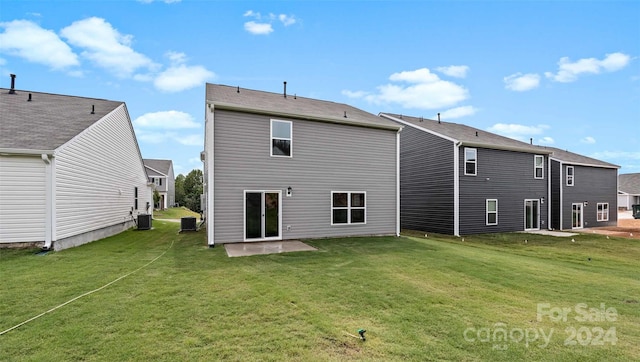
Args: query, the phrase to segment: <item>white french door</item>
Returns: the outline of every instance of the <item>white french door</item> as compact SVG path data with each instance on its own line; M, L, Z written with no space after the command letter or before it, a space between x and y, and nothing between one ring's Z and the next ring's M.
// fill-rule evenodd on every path
M525 230L536 230L540 229L540 199L526 199L525 202Z
M573 203L572 206L572 229L579 229L583 228L583 211L582 213L583 204L581 203Z

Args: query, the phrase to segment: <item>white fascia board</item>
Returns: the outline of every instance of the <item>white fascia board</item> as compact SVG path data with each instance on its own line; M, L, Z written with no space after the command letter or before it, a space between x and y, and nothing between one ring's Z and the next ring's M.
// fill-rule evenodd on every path
M554 157L550 157L550 159L564 164L566 165L579 166L592 167L597 168L618 169L622 168L621 167L616 165L609 166L603 165L599 165L583 163L575 162L568 162Z
M55 153L55 150L46 150L28 149L6 148L0 148L0 156L18 156L22 155L29 156L35 156L39 157L43 154L52 155Z

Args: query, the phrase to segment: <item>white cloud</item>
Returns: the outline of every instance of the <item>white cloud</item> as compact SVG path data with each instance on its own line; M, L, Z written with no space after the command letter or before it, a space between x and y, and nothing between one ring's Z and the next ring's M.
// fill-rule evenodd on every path
M459 118L472 115L476 113L477 109L472 106L463 106L459 107L453 108L440 113L441 119L445 121L448 119L452 119ZM434 118L435 119L437 118L437 114Z
M266 35L274 31L271 24L269 23L257 23L253 21L249 21L244 24L244 26L245 30L252 34L257 35Z
M599 74L604 71L611 72L619 70L627 66L631 60L631 56L617 52L616 53L608 54L601 60L594 58L586 58L571 62L568 57L562 57L558 63L559 68L557 73L545 72L545 76L548 78L558 82L572 82L576 80L580 74Z
M213 78L216 75L202 66L189 66L181 64L181 65L172 66L160 73L154 81L155 88L167 92L177 92L196 87L201 85L209 79Z
M452 77L461 78L465 78L468 71L469 71L469 67L465 65L459 66L455 66L451 65L453 66L441 67L436 68L436 70L444 74Z
M635 160L640 161L640 152L615 151L603 151L594 153L589 156L598 159L607 160L618 159L622 159Z
M517 124L508 124L498 123L488 128L487 130L494 133L525 142L527 142L534 135L540 135L546 130L550 128L548 125L543 125L529 126ZM544 137L543 140L553 140L549 137Z
M591 144L595 144L596 142L595 138L591 137L592 136L587 136L581 140L582 143Z
M59 70L80 65L77 55L73 53L72 49L58 37L55 32L41 28L40 26L33 22L25 20L16 20L9 22L0 22L0 26L6 30L0 34L0 51L23 58L30 62L37 63L49 66L53 69Z
M373 104L396 103L406 108L434 109L453 106L462 101L468 98L468 91L463 87L451 82L442 80L435 74L431 73L428 68L422 68L411 71L405 71L391 74L389 80L395 82L410 83L408 84L389 84L378 86L375 93L359 91L342 90L343 94L353 98L362 98Z
M180 136L175 138L175 140L184 145L191 146L198 146L203 147L204 145L204 136L201 134L190 134L192 135Z
M531 73L525 74L520 73L516 73L504 78L505 88L515 91L527 91L538 87L540 82L540 75Z
M68 40L70 44L85 49L80 55L92 61L98 66L108 70L117 76L122 78L129 77L133 73L140 68L152 69L158 67L149 58L135 51L131 47L133 36L121 34L102 18L93 17L80 20L61 30L61 35Z
M555 142L555 140L553 138L546 136L538 140L538 143L543 144L554 144Z
M151 128L160 129L174 129L197 128L202 127L197 123L196 123L191 115L187 113L179 111L172 110L170 111L164 111L147 113L135 119L132 124L138 128L143 128L147 129Z
M297 20L293 15L280 14L279 16L278 14L278 19L281 21L284 26L289 26L295 24Z

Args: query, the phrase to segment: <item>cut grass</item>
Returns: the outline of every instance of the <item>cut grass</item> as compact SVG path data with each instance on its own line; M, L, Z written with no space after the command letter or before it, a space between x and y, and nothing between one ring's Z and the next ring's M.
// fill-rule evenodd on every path
M153 219L179 219L183 217L194 217L199 218L201 215L197 213L190 210L185 207L176 207L172 208L168 208L163 210L154 210L153 215Z
M416 233L400 238L386 237L331 239L307 241L320 251L233 258L227 258L223 247L206 248L205 232L178 234L179 225L157 220L152 231L130 231L77 248L40 256L24 250L0 250L0 331L10 327L78 295L101 286L148 263L168 249L165 255L149 266L108 287L0 336L0 356L5 360L335 360L640 360L640 285L638 265L640 246L633 240L584 235L566 239L524 234L502 234L466 237L464 242L457 238ZM617 321L577 322L573 311L566 322L553 322L547 317L537 320L538 303L572 310L579 302L598 309L602 303L617 310ZM616 344L565 346L570 327L587 330L616 328ZM497 341L492 334L502 325L508 331L541 329L547 334L554 331L549 344L543 348L542 337L526 346L524 341ZM359 328L366 329L367 342L354 338ZM486 342L483 333L488 330L492 333Z

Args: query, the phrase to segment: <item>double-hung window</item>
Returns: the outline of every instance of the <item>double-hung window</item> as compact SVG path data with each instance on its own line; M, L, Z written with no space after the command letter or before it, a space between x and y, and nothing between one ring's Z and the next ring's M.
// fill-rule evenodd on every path
M486 202L486 225L497 225L498 223L498 200L496 199L487 199Z
M608 221L609 219L609 204L607 203L597 203L597 221Z
M348 224L366 224L366 192L357 192L335 191L331 191L331 210L332 216L331 225Z
M467 175L473 175L473 176L477 175L477 149L473 148L464 148L464 174Z
M292 157L292 122L290 121L271 120L271 156L282 157Z
M567 166L566 171L566 185L569 186L573 186L574 184L574 167L572 166Z
M134 187L134 210L138 210L138 187Z
M534 158L534 178L537 179L543 179L544 177L544 156L540 155L535 155Z

